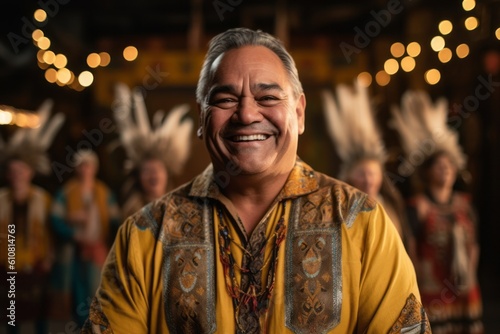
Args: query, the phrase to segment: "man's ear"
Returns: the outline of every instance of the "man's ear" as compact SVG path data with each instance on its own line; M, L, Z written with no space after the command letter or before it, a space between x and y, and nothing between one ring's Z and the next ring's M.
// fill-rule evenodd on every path
M306 101L305 94L303 93L302 92L297 101L296 108L298 131L299 135L304 133L305 129L305 115Z
M198 102L197 106L199 117L199 126L197 130L197 136L199 139L203 139L203 128L204 116L202 108L200 104Z

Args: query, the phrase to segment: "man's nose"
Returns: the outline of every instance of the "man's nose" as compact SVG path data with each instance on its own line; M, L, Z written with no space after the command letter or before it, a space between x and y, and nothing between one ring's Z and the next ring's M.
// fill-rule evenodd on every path
M239 123L244 124L249 124L262 121L263 117L261 112L261 108L258 104L253 97L242 97L239 103L235 112L232 116L232 120Z

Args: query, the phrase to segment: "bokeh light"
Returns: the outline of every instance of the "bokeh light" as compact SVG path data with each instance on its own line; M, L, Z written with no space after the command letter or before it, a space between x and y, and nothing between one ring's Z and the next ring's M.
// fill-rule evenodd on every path
M44 75L46 80L50 83L55 83L57 80L57 72L54 68L50 68L45 71L45 75Z
M479 24L479 22L477 18L472 16L470 17L468 17L465 21L465 26L467 30L471 31L477 28Z
M409 56L405 56L401 61L401 67L403 71L407 72L411 72L416 66L416 64L415 59Z
M440 52L439 50L438 57L439 59L442 63L446 63L450 61L452 57L452 51L448 48L443 48Z
M44 36L40 38L39 39L37 42L38 47L43 50L47 50L50 47L51 43L49 39L45 36Z
M456 51L457 57L462 59L468 56L470 51L469 46L466 44L464 43L457 46Z
M56 56L53 51L49 50L45 51L44 50L43 57L43 61L48 64L53 64L56 58Z
M390 80L390 75L385 72L386 71L381 70L376 74L375 79L378 85L381 86L385 86L389 84Z
M123 51L123 56L125 60L130 61L134 61L137 57L138 55L138 51L136 47L132 46L127 46Z
M434 37L433 37L430 44L432 49L436 52L438 52L444 48L445 46L445 41L443 37L441 36L436 36Z
M34 19L39 22L44 22L47 18L47 13L42 9L37 9L34 13Z
M437 84L440 81L441 77L439 70L435 69L431 69L427 71L426 71L424 75L425 80L428 84L433 85Z
M416 57L420 54L421 50L421 47L419 43L415 42L412 42L408 44L407 49L407 54L412 57Z
M63 54L58 54L55 56L54 65L55 67L60 69L66 67L67 63L67 57Z
M475 8L476 2L475 4L475 0L463 0L462 2L462 6L465 11L470 11Z
M373 80L372 75L368 72L360 72L362 73L358 74L357 79L362 86L365 87L369 87L371 84Z
M83 71L78 77L78 81L81 86L86 87L90 86L93 82L94 78L92 73L88 71Z
M70 71L66 68L62 68L57 71L57 81L65 85L66 84L68 83L71 77L71 75Z
M92 68L95 68L99 66L101 62L101 57L96 53L92 53L87 56L87 65Z
M399 65L397 61L397 60L391 58L391 59L386 60L384 64L384 69L387 74L392 75L396 73L399 69Z
M402 57L405 51L405 48L403 44L399 42L395 42L397 43L393 43L390 48L390 51L393 57L397 58Z
M441 34L444 35L448 35L453 29L453 24L448 20L444 20L439 23L438 28Z
M105 52L101 52L99 53L100 59L100 66L104 67L109 65L111 60L109 53Z

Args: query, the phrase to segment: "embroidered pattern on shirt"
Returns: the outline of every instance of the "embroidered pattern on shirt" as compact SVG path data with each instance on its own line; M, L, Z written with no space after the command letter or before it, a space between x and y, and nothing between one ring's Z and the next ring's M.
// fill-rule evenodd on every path
M427 316L421 303L417 299L414 294L410 294L410 295L407 299L405 306L403 308L399 317L388 333L388 334L403 333L414 334L419 333L426 334L430 334L431 330L429 322Z

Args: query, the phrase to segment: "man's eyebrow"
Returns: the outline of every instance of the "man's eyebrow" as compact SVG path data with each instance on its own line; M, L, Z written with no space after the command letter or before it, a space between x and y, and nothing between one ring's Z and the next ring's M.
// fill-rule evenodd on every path
M235 93L236 89L234 85L218 85L220 86L216 86L210 89L207 95L207 99L209 102L211 98L215 95L219 93Z
M259 90L265 90L263 91L272 90L276 90L283 91L283 89L279 84L275 83L259 83L254 86Z
M219 93L227 93L236 94L236 87L233 85L230 84L226 85L219 85L214 87L210 89L207 95L207 101L210 101L213 97L215 95ZM277 90L281 92L285 91L284 90L279 84L275 83L259 83L252 86L258 91L262 91Z

